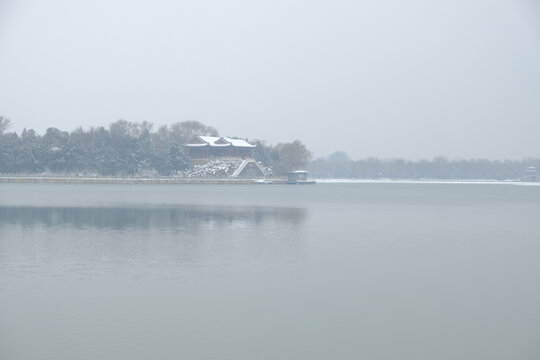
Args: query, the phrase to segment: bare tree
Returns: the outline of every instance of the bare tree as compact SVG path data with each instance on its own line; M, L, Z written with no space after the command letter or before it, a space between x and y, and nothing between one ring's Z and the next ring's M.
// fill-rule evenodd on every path
M182 122L173 123L170 127L170 133L172 138L175 143L183 145L187 143L192 137L196 135L201 136L218 136L218 131L214 128L210 126L207 126L197 121L186 121Z
M0 117L0 135L2 134L11 127L12 123L11 122L8 118L1 116Z
M299 170L305 167L309 162L312 158L312 154L300 140L296 140L291 143L279 144L276 146L279 152L279 160L273 163L274 170L279 174L283 174L295 170Z

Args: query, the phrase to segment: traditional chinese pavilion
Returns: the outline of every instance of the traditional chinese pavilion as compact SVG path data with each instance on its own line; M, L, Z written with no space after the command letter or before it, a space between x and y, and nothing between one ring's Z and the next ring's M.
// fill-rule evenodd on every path
M254 150L256 146L242 139L237 139L225 137L195 136L185 145L186 151L193 163L201 163L206 162L212 159L227 160L239 160L252 159Z

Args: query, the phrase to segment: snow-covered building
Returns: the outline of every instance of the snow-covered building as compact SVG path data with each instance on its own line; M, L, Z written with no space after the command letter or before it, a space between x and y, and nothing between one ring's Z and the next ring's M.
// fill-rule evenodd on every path
M238 160L253 159L253 153L256 146L242 139L237 139L225 137L199 136L194 136L185 146L186 152L194 164L200 164L205 163L211 160Z

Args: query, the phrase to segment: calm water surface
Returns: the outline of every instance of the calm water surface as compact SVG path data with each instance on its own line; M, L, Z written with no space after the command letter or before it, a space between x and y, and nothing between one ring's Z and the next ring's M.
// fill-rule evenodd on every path
M0 359L428 359L540 359L540 187L499 184L359 184L318 184L314 186L100 185L0 184Z

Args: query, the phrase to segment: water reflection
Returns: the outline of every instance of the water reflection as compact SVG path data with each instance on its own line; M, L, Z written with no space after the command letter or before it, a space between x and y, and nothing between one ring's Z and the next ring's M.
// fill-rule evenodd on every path
M99 277L112 278L116 276L186 279L186 271L196 273L210 269L216 273L235 264L243 264L244 259L282 259L293 260L300 256L305 245L304 223L307 217L307 210L299 208L193 206L101 207L0 206L0 288L4 277L16 277L40 276L82 280Z
M162 228L203 227L210 228L227 226L233 228L242 228L248 225L257 225L274 222L292 225L297 225L303 223L307 216L306 209L298 208L241 207L182 205L173 207L64 207L0 206L0 224L13 224L26 226L43 225L49 226L66 225L79 228L103 228L120 229L132 227L146 229L155 227Z

